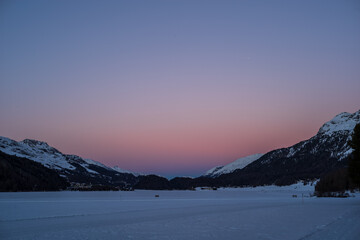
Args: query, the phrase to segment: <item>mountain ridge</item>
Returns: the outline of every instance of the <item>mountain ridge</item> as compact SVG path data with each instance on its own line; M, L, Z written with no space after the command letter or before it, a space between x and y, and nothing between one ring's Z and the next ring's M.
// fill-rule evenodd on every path
M18 142L4 137L0 137L0 150L6 154L14 155L21 158L27 158L55 171L69 182L102 184L115 186L123 188L132 187L143 189L193 189L200 186L237 186L280 185L289 185L297 182L317 179L329 172L347 166L347 161L352 151L348 143L354 128L356 124L360 124L360 110L354 113L341 113L322 125L316 135L308 139L297 143L289 147L276 149L263 154L257 154L246 157L248 161L239 161L241 158L227 165L213 168L205 175L195 178L177 177L171 180L155 175L137 175L117 167L109 167L97 161L82 158L76 155L67 155L50 146L45 142L29 139Z
M257 160L251 163L244 168L236 170L230 174L220 175L219 180L224 183L237 186L254 185L266 185L270 184L285 185L291 184L299 180L306 180L318 178L327 173L335 169L347 166L347 162L352 150L348 143L351 138L351 135L356 124L360 124L360 110L354 113L341 113L322 125L316 135L308 139L295 144L286 148L275 149L265 154Z
M289 158L296 154L296 152L301 150L307 143L309 141L313 138L320 135L324 135L321 141L326 141L326 136L332 137L332 135L336 136L337 132L345 132L345 135L347 135L349 141L353 130L356 124L360 123L360 110L356 111L358 112L353 113L343 112L337 115L330 120L324 123L319 129L316 135L308 139L287 147L276 149L269 152L268 153L281 149L289 149L289 150L286 156ZM230 173L244 168L260 158L266 154L261 154L258 158L254 159L244 166L237 168L230 168L230 172L220 171L226 166L235 165L237 161L244 158L241 158L224 166L217 166L207 171L203 176L206 177L218 177L224 174ZM344 149L335 153L340 157L339 160L347 158L352 151L350 147L346 144L344 144ZM262 164L271 161L268 159L262 159ZM246 158L251 157L256 155L256 154L243 157ZM293 147L299 144L303 144L301 146ZM311 151L316 152L316 148Z
M70 182L75 182L91 184L91 183L109 185L124 186L133 185L136 181L137 176L129 171L123 170L121 173L120 168L114 169L99 162L89 159L84 159L79 156L70 154L64 154L55 148L50 146L46 142L30 139L25 139L19 142L5 137L0 137L0 150L6 154L28 159L37 162L50 169L55 171L62 177L66 179Z

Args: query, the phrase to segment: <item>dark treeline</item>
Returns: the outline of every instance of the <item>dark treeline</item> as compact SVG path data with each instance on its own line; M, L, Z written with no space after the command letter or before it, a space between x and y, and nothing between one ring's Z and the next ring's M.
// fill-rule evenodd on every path
M63 189L66 189L69 185L65 179L61 177L54 171L45 167L39 163L23 158L18 157L9 155L4 153L0 151L0 191L10 191L14 192L19 191L55 191Z
M354 132L352 136L352 140L348 143L354 150L351 157L349 161L349 176L352 182L355 186L356 188L360 188L360 124L357 124L354 129Z
M350 180L347 168L343 168L329 173L322 177L315 187L316 195L320 197L337 197L345 196L345 191L354 188Z
M188 178L190 177L177 177L170 180L166 179L166 178L155 175L148 175L144 176L140 176L138 183L134 185L134 189L157 190L193 190L197 187L205 187L203 186L214 187L221 186L221 183L216 179L208 177Z
M357 124L352 135L352 139L348 142L353 151L349 159L349 163L347 168L342 168L331 172L327 174L320 178L320 180L315 187L315 191L317 196L324 197L342 197L346 196L345 191L348 190L354 190L360 188L360 124Z

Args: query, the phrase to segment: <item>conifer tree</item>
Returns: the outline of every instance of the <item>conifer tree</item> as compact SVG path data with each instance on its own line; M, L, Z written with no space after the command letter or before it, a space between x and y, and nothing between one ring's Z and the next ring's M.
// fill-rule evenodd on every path
M352 139L349 143L350 145L354 150L351 157L349 161L349 175L351 180L355 186L356 188L360 188L360 124L357 124L354 129L354 131L352 135Z

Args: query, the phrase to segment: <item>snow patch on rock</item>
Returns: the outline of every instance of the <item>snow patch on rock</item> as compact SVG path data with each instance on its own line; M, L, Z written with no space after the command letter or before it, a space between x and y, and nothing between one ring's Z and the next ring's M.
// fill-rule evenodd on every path
M224 166L221 166L215 167L211 169L205 173L205 176L212 176L210 177L218 176L224 174L230 173L238 169L242 169L251 163L260 158L264 154L255 154L253 155L252 155L237 159L237 160L228 164Z

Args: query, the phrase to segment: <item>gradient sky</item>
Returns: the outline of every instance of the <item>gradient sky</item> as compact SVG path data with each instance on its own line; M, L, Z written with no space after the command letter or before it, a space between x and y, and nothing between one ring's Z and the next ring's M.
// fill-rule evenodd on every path
M324 122L341 112L354 112L360 109L360 2L348 0L300 1L193 1L83 1L79 0L51 1L18 1L2 0L0 4L0 135L19 140L30 138L45 141L62 151L134 171L160 174L165 176L186 175L196 176L217 165L223 165L250 154L263 153L276 148L286 147L313 136Z

